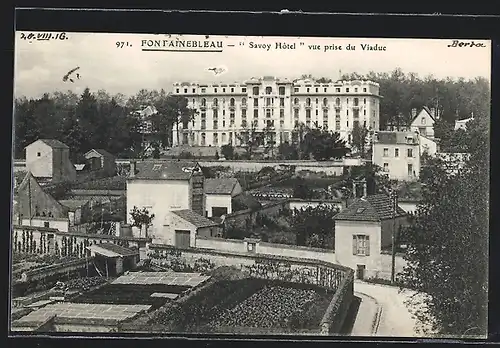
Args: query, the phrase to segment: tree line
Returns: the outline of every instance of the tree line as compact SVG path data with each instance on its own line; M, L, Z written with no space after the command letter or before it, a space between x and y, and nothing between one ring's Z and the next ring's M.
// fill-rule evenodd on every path
M163 90L154 90L142 89L135 95L128 98L121 94L111 95L104 90L91 91L87 88L80 96L70 91L47 93L40 98L32 98L20 97L15 100L15 139L14 154L16 158L22 158L25 146L40 138L52 138L60 140L70 146L73 161L92 148L102 148L120 157L138 156L143 153L140 116L135 112L153 105L158 112L149 117L158 145L168 146L172 144L172 129L178 129L195 117L194 112L187 108L187 98L172 95ZM380 93L383 97L380 103L380 124L382 130L389 124L410 124L412 117L412 109L420 110L424 106L435 108L443 121L445 132L455 120L471 117L485 117L489 115L490 101L490 90L489 81L480 77L469 80L463 78L453 79L438 79L432 76L422 78L413 73L404 73L399 68L389 73L379 73L371 72L363 76L356 73L342 75L342 79L370 79L380 84ZM254 130L249 126L247 138L242 140L249 154L262 143L262 130ZM319 145L330 136L325 133L316 133ZM332 82L330 78L323 77L314 79L321 83ZM274 152L275 139L264 142ZM304 78L313 78L307 74ZM306 134L299 129L299 134ZM318 158L323 155L317 152ZM253 130L257 136L252 136Z

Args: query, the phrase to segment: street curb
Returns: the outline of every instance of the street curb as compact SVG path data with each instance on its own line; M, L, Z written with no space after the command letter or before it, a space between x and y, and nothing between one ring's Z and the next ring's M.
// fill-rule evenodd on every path
M358 293L372 300L376 303L377 310L371 326L371 334L374 335L378 332L379 327L382 313L383 309L379 302L372 296L369 295L363 292L357 291L354 294Z

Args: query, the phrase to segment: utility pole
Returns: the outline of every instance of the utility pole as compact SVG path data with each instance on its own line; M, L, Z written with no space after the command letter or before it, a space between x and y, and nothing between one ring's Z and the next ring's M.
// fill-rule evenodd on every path
M392 257L391 278L391 283L394 284L395 280L395 256L396 250L395 246L396 236L396 226L395 222L397 207L397 192L394 190L390 189L390 198L392 214L392 248Z

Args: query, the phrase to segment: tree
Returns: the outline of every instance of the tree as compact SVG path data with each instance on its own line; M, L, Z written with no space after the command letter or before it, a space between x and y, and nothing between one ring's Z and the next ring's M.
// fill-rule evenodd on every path
M267 123L266 127L263 128L262 132L262 136L263 142L265 146L266 153L271 152L271 157L274 157L274 148L276 144L276 135L275 130L273 125Z
M313 198L314 193L307 184L305 180L301 177L297 177L295 183L294 181L293 190L293 196L294 198L307 199Z
M226 144L221 147L221 153L224 157L225 158L230 160L233 159L234 155L234 147L230 144Z
M179 127L181 124L183 129L188 129L188 125L194 118L196 114L197 110L188 107L188 99L181 96L169 95L166 101L165 111L169 119L173 120L176 128L177 144L180 145L180 138Z
M312 155L315 160L328 160L332 158L343 158L350 150L347 148L345 140L341 138L339 133L328 131L329 130L315 128L306 133L303 141L304 147L304 153Z
M407 234L408 248L405 258L408 263L402 275L402 281L407 286L430 295L423 300L429 312L419 309L416 314L426 321L431 315L436 330L443 334L462 335L466 333L483 335L487 333L488 259L489 180L489 143L488 128L479 120L471 124L465 135L468 140L467 152L471 153L463 168L457 172L450 172L446 163L438 158L430 159L425 167L421 169L422 200L418 207L414 223Z
M262 144L262 134L257 130L257 126L253 121L249 129L246 123L242 124L243 130L237 137L244 148L248 159L251 159L256 148Z
M366 154L366 149L367 139L369 132L367 128L363 126L359 126L359 124L355 123L352 133L352 144L353 146L358 152L361 157L364 158Z
M142 236L142 229L144 228L145 237L147 237L147 232L148 228L153 220L155 216L155 214L150 214L148 210L146 208L140 209L135 206L134 206L130 213L133 221L132 226L134 226L140 228L141 234Z
M334 249L335 227L335 223L334 216L338 213L338 209L324 205L318 205L320 206L303 208L301 210L295 209L295 210L291 217L291 221L292 231L296 234L297 245L317 247L328 249Z
M278 146L278 151L280 158L280 159L287 160L296 160L299 158L297 148L293 146L288 142L287 141L282 143Z

